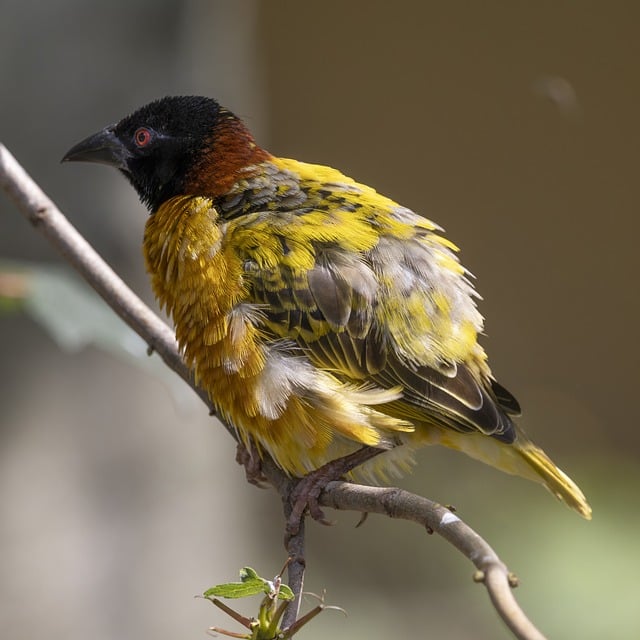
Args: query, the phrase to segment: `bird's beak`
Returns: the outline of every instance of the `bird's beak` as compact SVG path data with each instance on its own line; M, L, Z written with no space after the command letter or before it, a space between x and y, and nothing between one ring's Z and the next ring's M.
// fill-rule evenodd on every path
M104 164L125 170L127 169L127 160L131 157L131 153L122 143L115 134L113 126L109 126L72 147L63 157L62 162L71 161L91 162Z

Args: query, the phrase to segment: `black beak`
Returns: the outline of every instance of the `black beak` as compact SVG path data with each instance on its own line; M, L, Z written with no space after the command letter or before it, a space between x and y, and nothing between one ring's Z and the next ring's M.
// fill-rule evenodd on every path
M131 154L114 133L113 126L110 126L78 143L69 150L62 159L62 162L71 161L91 162L104 164L125 170L127 169L127 161L131 156Z

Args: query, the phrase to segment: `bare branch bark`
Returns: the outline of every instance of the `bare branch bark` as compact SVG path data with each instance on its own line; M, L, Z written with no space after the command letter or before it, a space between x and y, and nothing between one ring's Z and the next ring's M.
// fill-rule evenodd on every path
M0 186L21 212L59 251L127 324L143 338L152 350L157 352L166 364L192 387L213 413L215 409L206 392L198 387L183 361L171 328L142 302L111 269L69 222L56 206L24 170L6 148L0 143ZM429 533L438 533L471 560L477 569L473 579L485 585L495 609L519 640L545 640L543 636L528 619L515 600L511 589L517 581L494 551L479 535L448 509L430 500L396 488L380 488L363 486L345 482L330 482L320 497L320 504L337 509L383 514L389 517L406 519L425 526ZM288 567L289 583L298 600L286 613L283 626L289 626L297 617L304 576L304 526L297 535L288 539L287 549L292 559ZM281 496L288 496L291 480L267 458L263 467L266 476ZM224 425L235 439L235 430L229 425ZM285 503L285 517L290 506Z
M493 604L499 614L517 638L532 640L543 640L544 636L538 631L522 611L514 597L512 588L517 586L517 578L510 572L489 544L449 509L428 499L397 488L384 488L355 485L344 482L333 482L328 484L320 498L321 504L332 508L382 514L392 518L399 518L417 523L425 527L428 533L437 533L463 553L477 568L474 580L485 584Z

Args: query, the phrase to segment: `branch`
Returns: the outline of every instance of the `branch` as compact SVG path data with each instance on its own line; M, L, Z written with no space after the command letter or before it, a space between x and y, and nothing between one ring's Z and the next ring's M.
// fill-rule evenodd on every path
M192 387L214 415L215 409L207 393L196 385L192 374L184 363L171 328L143 303L111 269L69 222L55 205L29 176L5 147L0 143L0 186L21 212L57 249L62 255L87 281L122 319L148 343L150 350L156 351L167 365ZM543 636L523 613L512 594L511 587L516 586L516 580L489 545L474 531L448 509L427 499L396 488L374 488L343 482L330 482L320 497L320 504L337 509L382 514L419 523L430 533L438 533L471 560L477 569L473 579L485 585L496 610L517 638L524 640L545 640ZM302 522L300 532L287 540L287 550L292 559L289 565L289 584L298 600L288 609L282 627L290 626L297 618L304 577L304 527ZM289 495L292 481L269 458L262 463L264 473L283 499ZM230 434L237 440L234 428L223 422ZM285 504L285 516L292 505Z
M320 497L321 504L328 507L353 510L365 513L377 513L414 522L424 526L429 534L437 533L463 553L477 568L474 580L485 584L494 607L517 638L529 640L544 640L544 636L536 629L523 612L514 598L512 588L517 586L517 578L507 568L488 543L449 509L428 499L397 488L385 488L356 485L344 482L330 482Z

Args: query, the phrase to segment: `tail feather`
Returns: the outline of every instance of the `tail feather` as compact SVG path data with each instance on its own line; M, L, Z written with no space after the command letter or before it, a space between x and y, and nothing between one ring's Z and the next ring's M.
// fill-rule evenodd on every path
M543 451L528 440L522 432L518 432L515 440L511 445L484 435L463 433L427 424L423 424L421 429L416 430L415 434L408 434L409 441L413 440L414 446L431 445L442 445L462 452L499 470L541 483L553 494L587 520L591 519L592 510L581 490L564 472L557 467Z
M514 448L542 481L545 487L558 498L580 514L584 519L590 520L592 516L592 510L581 490L563 471L559 469L541 449L529 442L515 443Z

